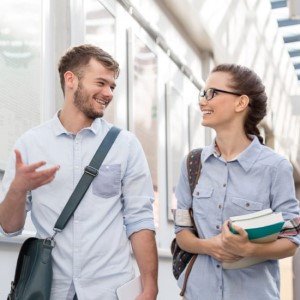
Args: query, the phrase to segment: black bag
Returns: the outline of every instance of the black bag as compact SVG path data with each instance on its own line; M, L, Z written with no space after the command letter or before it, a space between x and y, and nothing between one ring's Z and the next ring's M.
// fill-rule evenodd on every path
M181 249L177 243L176 238L174 238L171 244L173 274L176 279L178 279L182 272L187 268L185 273L185 277L183 287L180 295L183 296L185 291L186 287L187 280L193 265L198 255L187 252ZM202 149L194 149L188 154L187 161L187 165L189 184L192 195L199 178L201 170L201 155ZM192 209L191 207L190 212L191 220L194 222ZM193 229L194 229L198 236L195 224Z
M50 298L52 279L52 260L51 253L54 246L54 241L50 239L40 239L32 237L26 240L22 246L19 255L14 280L11 285L11 290L7 300L17 300L21 299L36 300L42 300Z
M120 129L112 127L103 140L101 144L98 148L90 163L85 169L83 174L80 180L60 215L54 227L54 236L44 239L30 238L25 241L22 246L18 257L14 280L11 284L11 290L7 300L50 300L53 273L52 268L52 258L51 253L55 245L54 238L56 234L64 229L86 192L94 178L98 175L98 171L108 152L113 144L119 133Z

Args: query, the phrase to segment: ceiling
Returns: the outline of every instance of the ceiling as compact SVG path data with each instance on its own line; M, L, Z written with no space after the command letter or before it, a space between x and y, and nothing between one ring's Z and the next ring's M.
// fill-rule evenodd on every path
M279 28L279 30L283 37L284 42L287 48L293 64L299 81L300 83L300 12L295 14L294 9L292 12L291 7L295 8L297 5L298 11L300 6L300 0L290 0L289 7L287 1L288 0L271 0L271 5L273 14L277 20ZM293 19L289 17L293 13Z

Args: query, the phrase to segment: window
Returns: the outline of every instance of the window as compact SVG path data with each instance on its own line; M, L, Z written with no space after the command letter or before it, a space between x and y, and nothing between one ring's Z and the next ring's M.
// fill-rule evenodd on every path
M158 188L158 134L157 105L157 57L144 42L134 35L131 35L132 43L128 43L133 47L129 50L132 57L132 64L130 67L132 72L130 87L132 98L129 107L130 112L129 129L133 131L143 146L151 172L155 196L154 212L156 225L158 224L158 217L159 213L158 208L158 197L159 193Z
M178 182L181 168L181 164L185 155L188 153L189 142L188 133L188 108L181 93L169 82L166 86L166 108L167 116L166 114L167 138L167 174L168 182L167 180L168 214L168 219L171 220L173 219L171 210L177 207L175 195L175 189Z
M0 107L0 135L1 139L0 156L0 168L4 168L7 159L15 141L22 133L30 128L39 124L41 120L41 88L42 84L41 77L41 48L42 26L41 1L19 0L2 0L0 14L0 92L1 96Z
M190 150L197 148L203 148L205 145L205 127L201 125L202 119L202 114L199 107L198 103L191 103L189 106L189 146Z
M115 55L115 19L105 7L100 3L96 0L84 0L85 16L85 43L92 44L101 48L110 54L114 57ZM104 119L114 124L114 101L112 101L107 108L104 115Z

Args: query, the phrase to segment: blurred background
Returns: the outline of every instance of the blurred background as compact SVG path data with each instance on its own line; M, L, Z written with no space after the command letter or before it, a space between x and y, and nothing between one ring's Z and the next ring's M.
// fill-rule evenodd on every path
M300 0L180 0L1 0L0 9L0 178L2 178L8 156L16 139L26 130L52 117L62 104L63 98L60 87L57 69L58 60L70 46L86 43L92 43L111 53L121 65L121 71L114 99L105 116L108 121L134 132L142 143L150 166L155 193L155 218L160 261L159 280L160 291L158 299L179 299L177 286L171 271L170 243L174 236L171 209L175 207L174 189L178 179L181 160L190 149L210 144L214 136L212 130L201 127L201 117L197 103L197 97L210 70L217 64L226 62L246 65L257 72L265 84L269 98L268 115L259 126L266 144L288 158L293 165L296 191L299 199L300 192ZM0 236L0 299L6 299L14 272L19 247L26 237L34 235L34 229L29 217L22 236L10 239ZM300 253L294 257L279 261L282 278L281 287L281 299L286 300L300 300Z

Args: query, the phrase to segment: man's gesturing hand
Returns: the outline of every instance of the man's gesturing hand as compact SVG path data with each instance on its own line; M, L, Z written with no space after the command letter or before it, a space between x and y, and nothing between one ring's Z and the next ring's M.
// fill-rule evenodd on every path
M46 162L42 161L27 165L23 162L21 154L18 150L15 150L16 158L16 162L15 166L16 168L16 172L15 177L12 183L12 188L17 191L22 192L26 192L35 189L52 181L55 177L56 172L60 169L58 165L50 168L38 171L37 169L46 164Z

